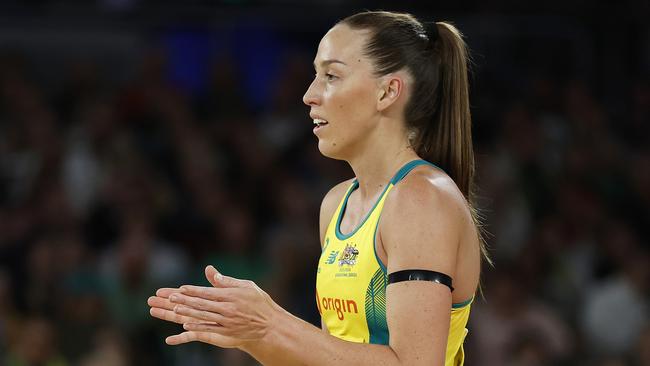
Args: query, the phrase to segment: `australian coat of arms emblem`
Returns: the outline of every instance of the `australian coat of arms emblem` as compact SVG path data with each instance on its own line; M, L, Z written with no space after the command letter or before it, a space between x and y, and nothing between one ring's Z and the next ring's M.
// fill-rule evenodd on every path
M351 266L356 264L356 259L359 253L358 249L354 246L347 244L341 255L338 260L339 265L340 267L346 264Z

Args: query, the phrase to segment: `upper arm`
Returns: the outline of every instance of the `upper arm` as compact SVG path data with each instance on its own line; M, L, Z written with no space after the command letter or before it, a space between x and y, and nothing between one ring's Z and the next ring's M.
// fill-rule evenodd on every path
M322 248L324 244L324 237L331 219L346 191L353 179L349 179L334 186L324 197L320 207L319 226L320 233L319 235L321 247Z
M461 228L464 218L462 205L448 177L433 177L415 174L406 178L389 193L382 214L380 232L381 242L387 254L387 269L388 273L409 269L420 269L436 271L455 277L456 258L459 245ZM405 281L391 284L387 288L387 320L390 333L390 345L404 364L414 365L427 364L444 364L452 301L451 290L443 285L426 281Z

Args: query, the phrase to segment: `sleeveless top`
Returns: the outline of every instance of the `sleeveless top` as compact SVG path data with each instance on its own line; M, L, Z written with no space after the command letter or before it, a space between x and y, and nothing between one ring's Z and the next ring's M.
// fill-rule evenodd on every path
M323 248L317 270L316 295L319 313L330 334L344 340L355 342L389 345L389 333L386 316L386 296L387 276L386 267L376 254L375 238L379 220L385 200L390 190L414 168L422 164L436 166L423 160L414 160L402 167L389 182L373 207L358 227L348 234L340 233L341 220L351 193L359 187L356 178L347 191L332 218L325 235ZM451 318L446 353L445 366L458 366L464 364L463 342L468 331L466 327L473 297L462 303L453 304L450 313Z

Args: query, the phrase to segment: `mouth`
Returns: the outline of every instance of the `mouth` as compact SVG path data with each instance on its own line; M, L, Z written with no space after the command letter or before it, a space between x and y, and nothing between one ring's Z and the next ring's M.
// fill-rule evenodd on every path
M322 119L313 119L313 123L315 127L314 130L317 130L328 124L328 122Z

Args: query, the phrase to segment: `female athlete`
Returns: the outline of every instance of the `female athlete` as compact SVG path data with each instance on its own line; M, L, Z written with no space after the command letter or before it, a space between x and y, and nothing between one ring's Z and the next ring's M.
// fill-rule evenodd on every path
M477 289L483 248L471 203L474 164L468 95L467 54L462 36L454 26L444 22L423 24L409 14L386 12L362 12L340 21L321 39L315 59L316 76L303 98L309 107L320 152L327 157L348 161L356 178L337 184L323 199L320 216L322 254L317 269L317 303L322 319L322 331L286 312L253 282L222 276L213 266L206 267L206 276L213 287L186 286L161 289L149 301L152 316L184 325L185 332L166 338L170 346L199 340L219 347L239 348L266 365L462 365L464 361L463 343L472 300Z

